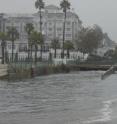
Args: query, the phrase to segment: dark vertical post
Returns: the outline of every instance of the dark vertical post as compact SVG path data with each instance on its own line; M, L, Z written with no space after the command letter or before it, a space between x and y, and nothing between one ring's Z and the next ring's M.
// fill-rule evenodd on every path
M40 15L40 31L42 35L42 19L41 8L39 9ZM40 45L41 49L40 53L41 55L41 62L42 60L42 46L43 48L42 43L41 41L41 47Z
M65 14L63 26L63 44L62 48L63 46L62 51L62 56L60 57L64 58L64 48L65 36L65 31L66 25L65 27L66 21L66 12L65 10Z

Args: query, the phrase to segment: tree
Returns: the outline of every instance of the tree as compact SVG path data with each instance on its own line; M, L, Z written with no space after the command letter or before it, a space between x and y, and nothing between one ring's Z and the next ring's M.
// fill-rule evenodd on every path
M103 40L103 34L101 30L97 30L94 28L84 28L80 31L79 36L79 38L77 42L77 44L78 50L82 52L83 53L87 53L91 54L95 52L100 45L101 43L102 38Z
M14 41L18 39L19 38L19 34L16 28L12 26L10 27L8 27L8 32L7 30L8 38L12 43L12 63L14 59Z
M40 19L40 31L42 35L42 8L43 10L45 5L43 1L44 0L37 0L35 3L36 10L37 9L39 9ZM41 61L42 59L42 51L43 41L44 40L40 41L41 49Z
M67 51L67 58L71 57L70 56L70 50L73 50L74 48L74 46L72 42L70 41L66 41L64 45L64 46Z
M84 44L86 35L87 29L88 28L81 28L83 29L79 32L78 36L78 40L76 40L77 49L84 54L87 53L86 48L88 46L85 46L85 42Z
M51 43L51 46L54 50L54 58L56 58L56 52L57 48L60 48L60 44L58 39L56 38L54 38Z
M117 59L117 47L114 48L116 49L111 49L107 51L104 55L105 58L110 59L115 59L113 60Z
M115 50L111 49L107 51L104 55L104 57L108 59L112 59L115 58Z
M35 49L35 65L37 62L37 56L38 46L40 43L41 40L42 42L43 37L41 33L36 31L34 31L31 33L30 40L33 47L34 45Z
M2 53L2 64L6 63L5 62L5 58L6 46L7 34L3 32L0 32L0 39L2 42L1 41Z
M28 36L28 58L32 58L32 47L30 41L30 36L32 32L34 29L34 27L32 23L27 23L25 27L25 30ZM31 53L30 54L30 52L31 52Z
M71 9L70 8L70 2L69 4L68 0L63 0L62 2L61 0L60 6L64 13L64 17L63 30L63 44L62 48L63 46L62 50L63 48L62 54L62 58L64 58L64 49L65 35L65 26L67 14L67 10Z

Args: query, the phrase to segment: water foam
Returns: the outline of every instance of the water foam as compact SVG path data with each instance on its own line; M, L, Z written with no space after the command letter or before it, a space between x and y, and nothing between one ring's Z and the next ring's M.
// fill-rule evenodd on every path
M112 115L113 111L112 108L112 104L115 102L117 102L117 99L111 99L113 100L104 101L103 103L103 107L100 111L100 113L102 116L95 117L91 118L88 120L84 122L84 124L88 124L100 122L105 122L113 120L112 119Z

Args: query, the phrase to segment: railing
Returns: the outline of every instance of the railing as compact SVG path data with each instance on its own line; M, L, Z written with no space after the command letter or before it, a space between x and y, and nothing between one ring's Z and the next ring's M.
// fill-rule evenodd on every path
M88 60L84 61L77 60L71 61L69 61L68 64L73 64L77 65L86 64L91 64L95 65L93 64L98 65L113 65L117 63L117 59L113 60L90 60L86 61Z

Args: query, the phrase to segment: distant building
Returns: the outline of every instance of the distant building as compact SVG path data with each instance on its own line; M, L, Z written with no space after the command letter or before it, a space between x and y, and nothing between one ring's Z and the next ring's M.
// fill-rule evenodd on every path
M101 47L97 49L97 55L102 56L104 56L105 53L110 50L114 50L117 45L117 43L111 40L108 35L109 34L105 33L104 34L102 42L102 46Z
M51 47L50 46L50 44L53 38L57 37L62 44L63 36L63 30L64 14L62 10L58 7L53 5L49 5L48 7L47 5L42 13L42 32L44 36L45 40L45 48ZM23 47L25 47L22 45L28 46L26 45L27 41L27 34L25 31L25 25L28 23L32 23L34 26L36 31L39 31L40 29L40 18L39 13L31 14L8 14L4 13L6 14L0 14L0 31L7 31L7 27L12 26L16 27L16 28L18 31L20 36L18 42L17 40L16 44L21 44L18 46ZM65 40L74 41L77 39L78 35L78 33L80 30L82 26L81 22L77 14L71 11L68 11L67 14L66 25ZM12 48L9 46L11 45L9 41L8 48ZM21 49L20 47L19 49Z
M4 14L1 13L0 16L0 31L4 31L5 27L4 26L5 23Z
M104 33L103 43L103 47L111 47L112 48L117 46L115 45L117 45L115 41L112 41L109 37L107 33Z

